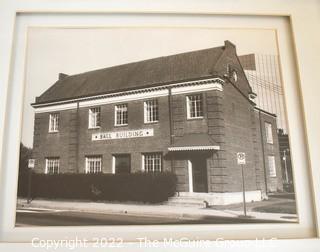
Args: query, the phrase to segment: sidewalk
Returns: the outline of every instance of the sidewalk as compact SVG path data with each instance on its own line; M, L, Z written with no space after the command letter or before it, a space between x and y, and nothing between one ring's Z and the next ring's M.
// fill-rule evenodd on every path
M17 209L46 209L63 210L94 213L123 214L139 216L152 216L165 217L169 215L170 217L190 219L197 219L207 217L244 218L239 216L243 215L243 211L220 209L204 208L166 205L162 204L155 205L132 203L121 203L99 202L72 201L56 200L34 200L28 205L26 199L18 199L17 204ZM293 222L297 222L297 215L293 214L264 213L251 211L249 210L246 214L257 220L265 221L268 220L272 221Z

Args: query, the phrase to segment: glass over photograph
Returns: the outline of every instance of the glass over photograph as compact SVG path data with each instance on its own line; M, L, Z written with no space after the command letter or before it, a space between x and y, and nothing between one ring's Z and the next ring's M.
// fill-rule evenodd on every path
M55 28L33 27L28 30L24 101L21 135L16 221L16 227L45 226L133 225L196 224L289 223L298 222L289 139L289 126L287 122L279 52L277 45L277 30L267 29L154 28L133 27L127 28Z

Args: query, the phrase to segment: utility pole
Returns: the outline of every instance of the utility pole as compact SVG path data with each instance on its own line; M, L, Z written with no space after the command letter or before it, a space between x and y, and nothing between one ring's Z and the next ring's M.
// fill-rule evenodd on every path
M243 201L243 205L244 217L247 217L246 201L246 197L245 192L246 192L245 185L244 166L246 163L246 157L244 152L238 152L237 155L237 164L241 166L242 182Z
M283 157L285 168L285 181L288 185L289 181L288 172L287 166L286 151L288 150L283 150Z
M32 169L33 169L35 164L35 160L33 159L29 159L28 162L28 185L27 200L27 204L30 204L31 200L31 196L32 182Z
M243 204L244 216L247 217L246 201L245 189L245 185L244 170L244 166L242 163L241 167L242 175L242 183L243 199Z

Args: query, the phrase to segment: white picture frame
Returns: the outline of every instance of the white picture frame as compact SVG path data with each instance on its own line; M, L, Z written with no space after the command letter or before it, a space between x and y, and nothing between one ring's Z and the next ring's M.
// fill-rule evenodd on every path
M272 237L271 233L285 231L281 240L272 241L272 245L284 250L297 251L303 250L314 251L320 247L320 204L319 200L320 196L320 160L317 143L320 138L320 119L317 112L318 99L316 94L320 93L319 63L320 59L320 36L315 30L320 21L319 4L318 0L294 0L290 2L271 0L260 0L259 4L252 0L227 1L194 0L173 2L168 0L151 3L147 0L137 1L122 1L76 0L63 3L50 0L46 1L32 0L27 1L7 0L0 3L0 88L1 92L0 107L0 151L1 155L0 180L0 248L34 251L38 249L30 244L31 238L37 234L41 239L68 239L76 237L69 232L74 232L75 228L41 228L41 235L38 228L16 229L13 225L16 195L17 162L19 158L20 124L22 118L23 80L23 73L25 58L27 26L57 27L72 26L82 27L102 25L106 20L114 25L116 20L121 25L141 26L149 20L148 24L154 26L161 25L215 27L229 23L229 27L236 22L237 26L270 27L277 25L281 65L288 63L291 67L282 67L284 86L289 124L294 125L294 129L290 129L292 149L296 156L293 160L294 169L299 166L306 169L295 169L298 209L303 216L299 224L299 235L290 223L282 226L268 225L267 229L261 229L258 234L258 239L265 237ZM168 230L166 226L155 227L152 231L143 227L98 228L79 227L77 237L82 238L89 232L91 237L100 237L106 233L110 236L118 237L126 233L126 242L135 241L136 233L147 234L150 239L160 239L159 233L166 233L175 239L185 236L213 241L209 245L228 252L236 248L215 243L215 239L247 239L248 245L242 247L238 244L237 250L256 251L256 245L252 234L258 231L255 225L229 226L227 230L221 225L217 225L213 233L211 226L193 227L191 231L182 226ZM153 247L144 247L137 243L124 243L123 249L139 248L144 251ZM158 247L176 252L177 248L160 243ZM270 247L266 246L259 249L269 251ZM104 248L91 247L93 251ZM93 16L98 16L97 20L89 19ZM64 251L64 247L59 247L57 251ZM290 87L287 83L297 83ZM210 248L203 247L204 252Z

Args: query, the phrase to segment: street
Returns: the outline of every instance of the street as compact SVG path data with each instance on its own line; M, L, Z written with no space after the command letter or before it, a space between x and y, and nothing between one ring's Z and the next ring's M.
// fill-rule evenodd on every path
M237 218L208 216L199 216L198 218L185 216L181 217L159 216L144 216L131 214L99 213L86 212L66 210L42 209L17 209L16 220L16 227L31 226L75 226L98 225L146 225L169 224L225 224L248 223L280 223L281 221L260 220L252 218L252 219Z

